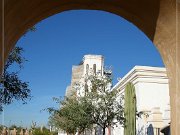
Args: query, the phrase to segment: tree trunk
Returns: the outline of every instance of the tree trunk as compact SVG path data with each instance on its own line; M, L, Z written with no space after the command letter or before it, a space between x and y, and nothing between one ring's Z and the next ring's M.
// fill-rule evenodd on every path
M103 127L103 135L105 135L105 131L106 127Z

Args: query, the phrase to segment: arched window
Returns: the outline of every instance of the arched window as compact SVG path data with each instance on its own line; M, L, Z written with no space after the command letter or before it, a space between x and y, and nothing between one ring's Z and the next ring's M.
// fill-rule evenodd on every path
M93 71L96 76L96 64L93 64Z
M89 70L89 64L86 64L86 74L88 74Z

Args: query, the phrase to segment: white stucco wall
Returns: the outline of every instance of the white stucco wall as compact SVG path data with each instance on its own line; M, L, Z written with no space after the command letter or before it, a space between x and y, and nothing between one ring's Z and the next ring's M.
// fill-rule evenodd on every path
M163 113L167 104L169 103L169 93L168 84L158 83L159 82L151 83L145 82L141 82L136 85L138 85L138 89L136 90L137 100L137 110L139 111L150 110L155 107L160 107L161 112Z
M101 76L103 75L104 67L104 57L101 55L84 55L83 60L83 71L82 71L83 73L81 78L79 82L83 85L85 85L85 76L88 74L89 75L94 73L93 66L94 65L96 65L96 74L100 75ZM83 88L80 88L77 92L77 96L84 96L85 92L83 86L80 86ZM88 72L87 70L87 63L89 67Z
M95 63L96 67L96 72L98 72L98 71L102 73L101 75L103 75L104 61L104 57L101 55L85 55L83 59L84 70L84 74L82 75L85 75L87 71L86 70L86 66L88 63L89 67L89 72L93 70L93 66Z
M119 95L124 94L125 87L128 82L132 82L134 84L136 92L137 106L137 112L144 111L150 112L153 108L158 107L159 107L163 117L169 114L165 113L166 108L167 110L167 106L169 103L169 90L168 79L167 77L165 68L154 67L140 66L136 66L124 76L112 89L112 90L116 89L119 90ZM137 131L143 128L143 133L148 123L148 119L142 119L138 118L137 121ZM119 124L117 128L116 126L113 131L113 135L123 135L123 129Z

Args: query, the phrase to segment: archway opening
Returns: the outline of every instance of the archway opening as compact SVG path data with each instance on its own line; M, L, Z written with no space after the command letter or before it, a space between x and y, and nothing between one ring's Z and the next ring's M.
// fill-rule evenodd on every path
M75 64L80 61L84 54L102 54L107 61L107 65L113 65L114 78L122 77L131 69L136 65L151 66L164 66L163 62L161 61L160 56L150 40L140 31L135 27L131 24L118 16L117 16L100 11L80 11L68 11L49 18L41 22L37 26L37 31L33 33L29 33L25 38L21 39L18 43L24 47L26 43L27 51L27 56L29 61L34 61L34 63L29 64L30 68L26 70L28 74L21 73L23 78L32 78L28 81L36 83L35 89L42 89L44 94L49 95L52 91L52 86L56 85L58 81L64 80L63 78L66 77L69 79L71 78L71 65ZM38 84L36 84L40 79L42 83L47 84L40 88ZM60 85L53 89L57 90L53 95L58 95ZM38 96L42 95L42 91L36 90L39 92L35 92ZM57 80L52 82L51 81L49 85L47 78L51 78L51 80ZM64 87L68 85L69 81L66 81ZM122 51L121 47L128 47ZM57 73L58 69L62 72ZM116 85L117 80L113 81ZM129 63L129 66L124 66ZM35 81L34 76L37 76ZM44 89L49 89L49 92ZM96 27L92 26L96 24ZM134 37L135 34L138 37ZM152 49L155 52L151 52ZM58 78L60 75L62 78ZM50 22L47 20L51 20ZM38 35L42 37L36 36ZM55 59L55 61L51 60ZM137 62L139 59L139 63ZM61 65L63 62L63 66ZM65 87L61 89L65 89ZM36 101L33 103L37 103ZM48 76L53 75L50 77Z

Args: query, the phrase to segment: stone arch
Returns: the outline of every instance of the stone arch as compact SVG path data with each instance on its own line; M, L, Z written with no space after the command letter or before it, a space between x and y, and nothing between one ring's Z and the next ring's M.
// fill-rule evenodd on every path
M180 58L180 54L176 52L180 49L177 43L177 34L179 34L176 29L178 25L177 20L180 21L180 17L178 18L180 11L180 2L175 0L75 0L33 0L29 1L21 0L3 0L0 4L0 15L1 19L0 24L1 25L0 30L1 31L0 36L0 53L0 71L2 71L4 61L7 57L10 51L14 46L18 39L25 33L27 29L31 27L38 22L50 16L67 10L78 9L102 10L105 11L110 12L122 17L131 22L145 33L155 44L162 57L162 58L167 69L168 76L169 78L170 88L172 124L171 128L172 135L178 134L178 127L180 127L180 92L179 88L180 82L179 80L180 76L180 63L178 58Z
M156 0L149 0L146 2L142 2L142 4L139 4L135 1L130 3L134 6L129 6L128 2L124 2L119 0L113 2L109 0L94 0L96 1L88 0L67 0L54 1L48 0L33 0L30 2L26 2L22 0L17 1L15 0L5 0L5 21L5 44L9 45L5 47L5 54L9 52L12 48L12 47L17 41L26 31L26 30L34 25L38 22L48 17L57 13L60 13L64 11L75 9L81 9L100 10L109 12L115 14L124 18L131 22L140 29L141 29L152 41L154 36L157 17L158 17L159 6L159 2ZM144 10L145 8L150 9L145 11ZM147 17L150 16L152 17Z

